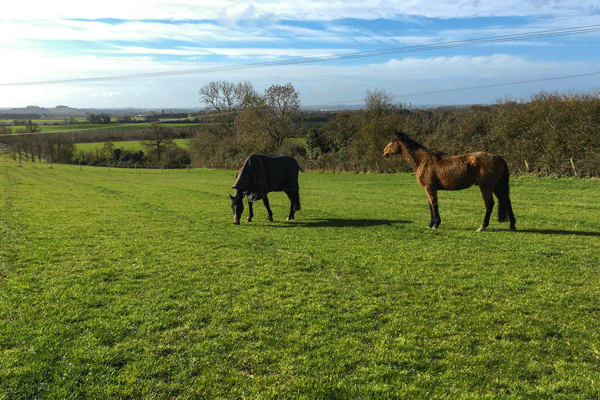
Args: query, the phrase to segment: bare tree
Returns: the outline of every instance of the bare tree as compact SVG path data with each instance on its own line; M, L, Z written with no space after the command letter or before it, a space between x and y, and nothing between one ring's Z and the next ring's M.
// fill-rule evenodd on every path
M286 138L296 137L299 129L298 122L300 115L300 109L299 94L291 83L284 86L278 85L271 85L262 96L253 92L247 93L244 99L243 108L239 120L239 128L244 138L253 142L258 150L274 150L280 148Z
M242 106L244 98L250 93L254 92L252 85L248 82L235 84L227 81L211 82L203 86L200 90L200 102L204 104L210 109L214 111L218 114L215 118L218 122L213 132L219 136L233 135L235 132L235 122L238 112Z
M383 90L377 90L373 92L368 91L365 99L365 110L369 113L373 113L378 116L379 116L395 109L396 108L393 102L393 97L389 95Z

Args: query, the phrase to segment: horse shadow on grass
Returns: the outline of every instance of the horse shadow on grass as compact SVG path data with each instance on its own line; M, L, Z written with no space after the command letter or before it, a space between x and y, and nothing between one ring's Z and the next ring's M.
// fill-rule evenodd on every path
M600 237L600 232L584 231L569 230L553 229L517 229L517 232L526 233L548 235L560 235L577 236Z
M376 226L390 226L400 224L412 224L412 221L400 220L374 219L360 219L338 218L322 218L324 219L304 220L296 220L292 223L277 225L279 227L290 227L294 226L309 227L355 227L360 228Z
M390 226L402 224L402 225L415 223L413 221L403 220L373 219L329 218L321 218L323 219L305 220L295 220L291 223L285 222L271 226L278 227L292 227L296 226L307 227L336 227L340 228L347 227L355 227L360 228L376 226ZM550 229L517 229L516 233L525 233L547 235L562 235L577 236L600 237L600 232L570 230Z

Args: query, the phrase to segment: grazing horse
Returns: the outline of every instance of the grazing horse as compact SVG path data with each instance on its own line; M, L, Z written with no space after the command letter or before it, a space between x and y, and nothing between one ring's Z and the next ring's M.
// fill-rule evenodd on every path
M460 190L470 187L474 184L479 186L482 194L486 209L485 217L481 226L477 231L483 231L488 225L494 204L493 193L498 199L498 222L504 222L510 220L510 230L515 230L515 220L509 195L509 173L507 163L500 156L482 152L478 152L455 156L447 156L442 153L429 150L400 131L396 133L384 150L383 156L387 158L392 155L401 153L410 164L415 172L417 181L425 191L428 197L431 215L430 228L437 228L441 222L438 210L437 190Z
M237 174L233 188L236 189L234 197L230 195L234 224L239 225L241 216L244 210L243 198L246 194L248 198L249 215L245 222L251 222L254 215L252 206L254 201L262 199L268 213L267 221L273 221L272 213L267 195L270 192L284 191L290 200L290 209L287 220L294 219L295 212L300 210L298 175L300 167L293 157L281 155L268 156L264 155L251 155L244 161Z

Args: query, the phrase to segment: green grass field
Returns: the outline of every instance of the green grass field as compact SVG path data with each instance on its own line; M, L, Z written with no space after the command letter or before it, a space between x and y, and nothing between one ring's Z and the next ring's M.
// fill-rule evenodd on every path
M440 194L441 228L428 230L429 212L425 195L412 174L374 175L300 173L302 209L294 221L284 222L290 202L282 192L269 195L276 222L267 224L265 207L257 203L255 222L234 226L228 204L235 172L204 170L128 170L26 163L21 166L6 159L0 160L0 399L213 399L599 399L600 390L600 180L513 178L510 185L518 232L507 232L508 225L492 221L486 233L475 233L483 217L483 203L477 188Z
M135 151L144 150L139 141L120 141L118 142L113 142L115 147L131 151ZM104 142L99 143L80 143L76 144L77 151L92 152L100 151L104 147ZM187 149L188 145L189 139L174 139L174 143L180 148Z

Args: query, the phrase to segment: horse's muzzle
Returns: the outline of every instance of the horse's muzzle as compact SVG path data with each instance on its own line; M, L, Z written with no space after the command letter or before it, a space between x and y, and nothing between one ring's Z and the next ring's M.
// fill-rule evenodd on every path
M234 215L233 221L235 225L240 225L240 219L235 217Z

